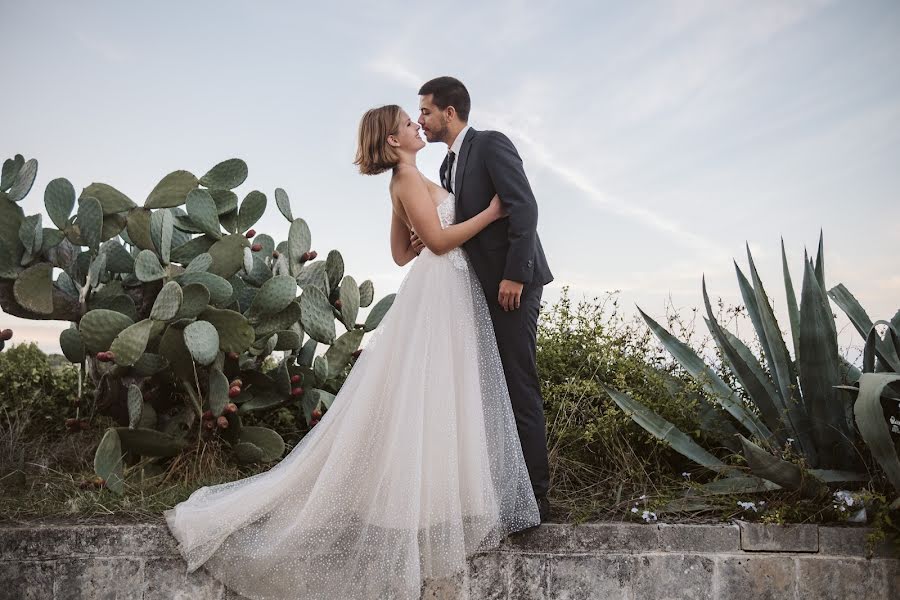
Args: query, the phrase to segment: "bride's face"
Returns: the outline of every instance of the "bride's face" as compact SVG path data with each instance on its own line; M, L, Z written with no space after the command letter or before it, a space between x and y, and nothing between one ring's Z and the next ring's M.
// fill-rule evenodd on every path
M397 132L391 136L395 140L397 149L416 152L425 146L426 142L423 140L420 132L421 128L417 122L413 121L406 112L401 110L398 128Z

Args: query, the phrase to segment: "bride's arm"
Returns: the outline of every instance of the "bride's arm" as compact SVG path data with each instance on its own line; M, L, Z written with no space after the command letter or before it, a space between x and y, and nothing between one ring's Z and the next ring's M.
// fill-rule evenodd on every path
M417 256L410 243L410 230L397 213L396 210L392 210L392 215L390 239L391 243L391 251L394 262L399 266L404 266Z
M427 248L435 254L440 255L460 246L473 237L488 225L498 219L504 217L501 204L496 199L485 209L470 219L443 229L425 183L417 172L411 170L396 173L395 178L395 193L410 220L412 228Z

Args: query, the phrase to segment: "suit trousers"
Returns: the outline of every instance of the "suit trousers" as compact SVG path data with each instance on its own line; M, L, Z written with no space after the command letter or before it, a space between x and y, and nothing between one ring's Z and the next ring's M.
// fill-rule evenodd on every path
M493 323L499 351L505 374L522 449L532 485L536 497L546 496L549 486L549 466L546 436L546 426L536 362L536 344L537 326L543 286L529 284L524 287L519 309L506 312L500 307L496 294L487 300Z

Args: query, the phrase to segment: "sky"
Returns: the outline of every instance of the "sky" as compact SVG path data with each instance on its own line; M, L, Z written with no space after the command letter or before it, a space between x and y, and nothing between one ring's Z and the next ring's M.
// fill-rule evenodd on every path
M845 283L874 318L891 318L900 307L900 5L897 1L756 0L611 2L591 0L556 3L507 0L451 3L218 1L214 2L0 2L0 47L4 57L0 154L39 159L38 178L23 205L27 215L43 210L43 189L54 177L67 177L78 191L93 182L110 183L140 204L163 175L184 168L199 176L219 161L236 156L248 162L250 175L239 196L257 188L269 196L270 208L255 229L285 240L289 226L274 207L274 188L283 187L313 232L313 246L323 255L334 247L342 251L349 275L375 281L376 298L396 290L406 271L392 263L389 245L389 176L361 177L352 163L359 120L366 108L395 103L416 115L419 85L438 75L454 75L465 83L472 97L471 126L505 131L517 146L539 205L539 231L555 281L544 290L544 301L555 302L565 286L576 300L618 290L627 313L637 305L661 319L668 303L681 310L702 305L701 278L705 273L711 295L734 305L740 301L732 260L746 267L748 243L783 326L787 329L780 252L783 236L798 294L804 247L814 253L820 229L824 231L827 285ZM32 340L55 352L64 323L24 321L4 314L0 325L16 330L16 341ZM434 179L447 147L432 143L418 154L420 170ZM843 343L856 343L844 319L839 318Z

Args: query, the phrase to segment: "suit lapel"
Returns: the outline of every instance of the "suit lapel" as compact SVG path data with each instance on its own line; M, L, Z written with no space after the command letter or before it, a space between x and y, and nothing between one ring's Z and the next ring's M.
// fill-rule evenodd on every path
M459 156L457 157L456 178L454 189L455 198L455 202L457 210L457 214L459 214L460 200L460 193L462 189L462 185L465 174L465 169L471 144L477 133L473 128L470 128L465 137L461 146Z

